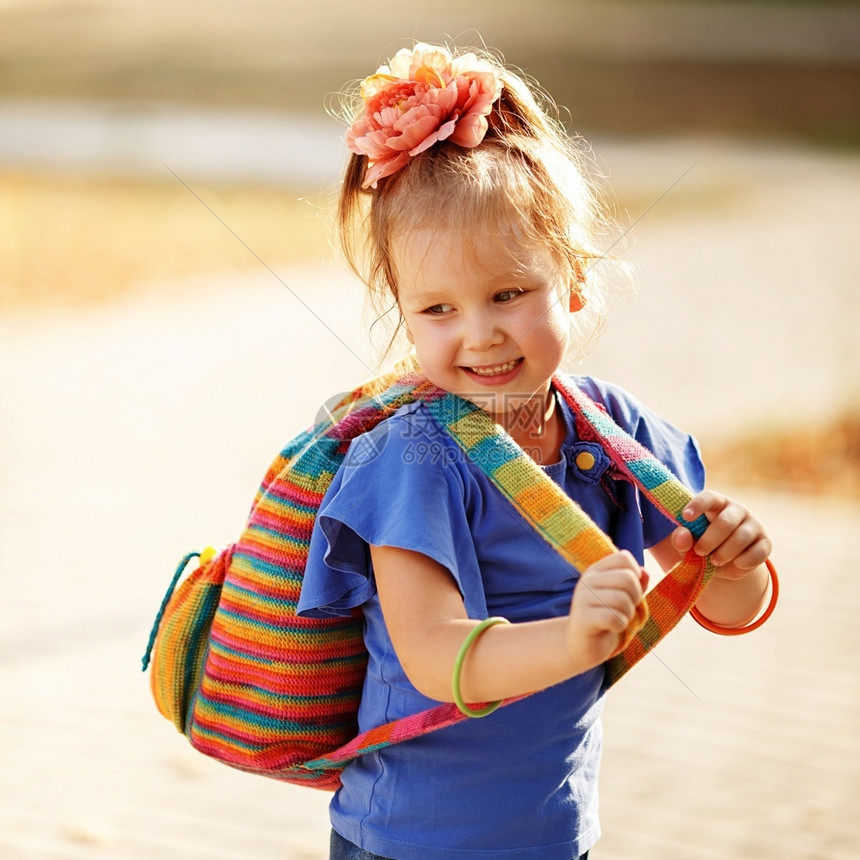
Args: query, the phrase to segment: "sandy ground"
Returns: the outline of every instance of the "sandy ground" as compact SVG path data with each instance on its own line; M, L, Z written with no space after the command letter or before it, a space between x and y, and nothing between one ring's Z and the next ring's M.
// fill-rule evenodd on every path
M321 397L365 376L371 359L356 323L361 311L351 283L335 268L316 267L269 275L231 275L143 295L100 309L52 315L8 315L0 324L0 858L324 858L327 837L326 796L234 772L193 752L155 710L138 664L158 605L177 558L187 549L234 539L267 462L286 439L312 419ZM724 641L686 623L610 695L602 795L605 836L593 856L621 860L747 857L751 860L852 860L860 855L860 685L855 664L860 580L852 575L859 509L846 503L758 494L748 498L773 534L784 591L779 611L765 628L748 637ZM793 151L749 151L692 142L647 150L608 146L602 153L614 179L639 192L643 210L694 163L685 180L637 228L642 293L621 309L586 369L625 384L665 414L703 436L840 408L841 393L858 378L855 216L860 180L858 161ZM331 330L314 318L292 293L300 295ZM677 204L701 199L699 209Z

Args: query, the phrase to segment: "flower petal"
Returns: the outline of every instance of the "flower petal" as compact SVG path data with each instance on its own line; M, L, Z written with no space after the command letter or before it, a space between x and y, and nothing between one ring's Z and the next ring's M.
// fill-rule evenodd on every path
M453 143L466 148L472 148L481 143L485 136L488 128L488 122L485 116L478 114L470 114L459 119L456 124L456 128L449 138Z
M369 162L362 185L363 188L371 187L376 188L378 180L387 176L394 174L404 167L409 162L409 157L407 153L403 152L392 158L375 162Z
M413 50L409 71L409 78L413 80L419 80L418 71L423 67L429 70L433 70L438 76L447 80L451 80L451 65L452 59L451 55L446 49L424 43L418 43Z
M381 74L381 68L375 75L365 78L360 85L360 94L362 99L366 102L398 79L390 74Z
M390 139L387 145L393 149L412 151L421 146L428 136L433 135L438 129L440 124L438 118L432 115L426 115L415 120L408 125L397 138Z

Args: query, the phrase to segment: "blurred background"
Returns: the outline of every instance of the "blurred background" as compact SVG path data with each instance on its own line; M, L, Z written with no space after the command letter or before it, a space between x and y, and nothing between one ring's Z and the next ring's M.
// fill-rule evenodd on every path
M373 372L376 350L359 289L339 264L331 243L331 213L343 156L338 93L414 40L488 46L540 83L561 107L569 128L591 141L597 166L616 203L620 247L636 271L638 291L618 297L605 334L580 369L618 382L701 439L713 483L747 500L772 531L784 584L780 611L758 634L725 642L685 624L613 696L608 708L603 837L594 858L857 858L860 849L855 799L860 795L860 687L851 658L860 643L854 538L860 524L860 245L860 4L850 1L546 0L419 4L220 0L0 0L0 857L323 858L327 836L325 796L233 773L188 750L156 713L136 667L173 564L186 549L234 540L266 464L289 437L309 423L323 400Z

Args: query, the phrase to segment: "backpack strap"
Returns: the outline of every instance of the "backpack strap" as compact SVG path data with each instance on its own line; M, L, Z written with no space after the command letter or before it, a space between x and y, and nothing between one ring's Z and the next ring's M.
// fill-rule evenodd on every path
M690 530L696 540L703 535L709 524L704 514L693 521L683 519L682 512L693 498L693 493L660 461L645 447L621 428L608 414L570 381L559 375L553 381L556 388L579 415L591 426L611 460L668 519ZM709 556L703 557L690 550L647 595L649 618L630 643L606 663L606 682L609 687L618 680L667 635L694 606L716 570Z
M616 550L612 542L574 501L570 499L488 414L472 403L440 389L422 386L420 396L433 416L475 464L479 466L536 532L555 550L580 571ZM698 538L708 525L705 516L690 524L680 516L693 494L651 453L616 424L601 408L569 381L558 375L552 383L571 406L592 428L612 460L666 516L690 529ZM693 606L713 573L713 563L691 551L652 589L617 652L605 665L607 687L615 683L666 635ZM454 703L446 703L415 715L397 720L363 733L342 747L302 766L310 771L336 768L356 757L469 719ZM505 698L501 705L508 705L527 696Z
M580 571L616 550L615 546L578 505L563 492L487 414L469 402L448 394L426 405L455 440L545 541ZM696 538L702 535L709 522L703 515L690 524L680 516L693 494L655 456L621 428L582 391L559 375L552 382L571 406L590 425L614 464L670 519L690 529ZM652 589L616 653L606 664L606 684L611 686L649 651L690 611L715 570L710 560L690 552Z

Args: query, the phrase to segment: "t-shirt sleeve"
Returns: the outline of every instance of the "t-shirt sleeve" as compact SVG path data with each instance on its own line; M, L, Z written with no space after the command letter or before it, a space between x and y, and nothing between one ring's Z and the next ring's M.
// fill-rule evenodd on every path
M450 440L428 437L416 424L394 417L354 441L323 500L315 524L297 613L307 616L342 615L368 600L375 592L369 545L393 546L419 552L438 562L450 572L463 593L461 556L468 558L472 541L464 507L464 488L461 470L449 452Z
M705 470L698 444L694 437L673 425L646 406L634 396L618 386L589 377L579 377L577 383L591 398L604 405L612 418L660 461L688 488L695 493L703 490L705 482ZM646 548L653 546L669 535L678 526L640 493L639 504L642 516L644 544Z

